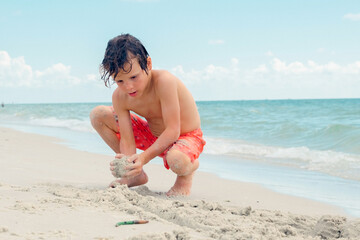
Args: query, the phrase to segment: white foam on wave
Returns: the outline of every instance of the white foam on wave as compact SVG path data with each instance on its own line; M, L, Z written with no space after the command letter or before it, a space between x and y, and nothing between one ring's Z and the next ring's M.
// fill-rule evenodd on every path
M64 128L76 131L87 132L95 132L95 130L93 129L89 120L69 119L60 119L53 117L50 117L46 118L30 118L29 123L30 125L43 126L49 127Z
M238 157L242 159L246 159L260 161L265 161L272 164L278 164L291 166L324 173L354 180L360 180L360 156L347 153L333 151L329 150L325 151L309 149L308 147L288 147L290 148L263 145L250 143L244 141L231 139L226 139L206 137L207 143L205 147L204 153L216 155L229 155Z
M96 132L91 125L90 120L86 119L61 119L54 117L37 117L19 114L18 113L11 115L2 115L0 118L0 122L5 123L19 125L38 126L60 128L83 132Z

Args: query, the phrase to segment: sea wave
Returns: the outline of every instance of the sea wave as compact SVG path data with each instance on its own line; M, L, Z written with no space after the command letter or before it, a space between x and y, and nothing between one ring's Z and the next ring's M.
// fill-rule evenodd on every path
M259 161L263 161L272 164L276 164L292 166L314 171L317 171L348 179L360 180L360 155L334 151L332 150L321 150L311 149L305 146L299 147L284 147L264 145L246 142L241 140L207 137L206 138L207 143L205 147L204 153L216 155L227 155L234 156L240 159L245 159Z
M40 118L42 119L36 118L31 118L28 123L29 125L33 125L49 127L64 128L76 131L87 132L95 132L89 120L69 119L59 119L54 117L50 117L48 118Z
M328 125L313 131L307 131L310 132L301 138L301 143L316 149L325 150L330 150L338 152L344 152L357 155L360 155L360 144L359 146L360 138L360 125L353 124L343 124L330 124Z
M41 117L29 116L28 114L24 114L20 112L10 115L0 115L0 122L2 123L16 125L23 125L34 126L47 127L62 128L75 131L86 132L96 132L91 125L90 120L86 119L76 119L74 118L62 119L55 117Z

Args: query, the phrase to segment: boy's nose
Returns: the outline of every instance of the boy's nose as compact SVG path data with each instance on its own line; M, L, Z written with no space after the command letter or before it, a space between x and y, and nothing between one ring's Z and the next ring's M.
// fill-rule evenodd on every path
M133 86L133 84L128 82L125 84L126 91L127 90L132 90Z

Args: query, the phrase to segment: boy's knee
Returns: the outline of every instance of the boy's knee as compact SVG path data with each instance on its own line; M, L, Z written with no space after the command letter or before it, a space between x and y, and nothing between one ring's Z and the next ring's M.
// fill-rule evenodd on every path
M189 174L196 170L197 169L199 165L197 160L193 162L191 162L190 158L185 154L184 153L177 150L171 150L167 153L166 158L167 162L171 170L175 173L180 176L184 176Z
M92 109L92 110L90 113L90 120L93 126L96 127L103 124L103 121L104 123L107 117L112 116L112 112L110 110L108 106L105 106L101 105Z

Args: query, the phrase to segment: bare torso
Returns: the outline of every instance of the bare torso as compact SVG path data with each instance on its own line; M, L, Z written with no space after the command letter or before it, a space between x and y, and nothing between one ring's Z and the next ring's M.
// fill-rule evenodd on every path
M128 104L128 109L132 111L145 118L148 122L150 129L154 136L158 136L164 131L165 127L162 115L161 103L159 98L156 92L156 86L159 75L167 73L162 70L152 70L152 80L148 93L140 98L135 100L129 99ZM200 127L200 117L194 100L190 92L186 87L179 79L175 78L174 80L177 84L177 91L180 109L180 134L190 132Z

